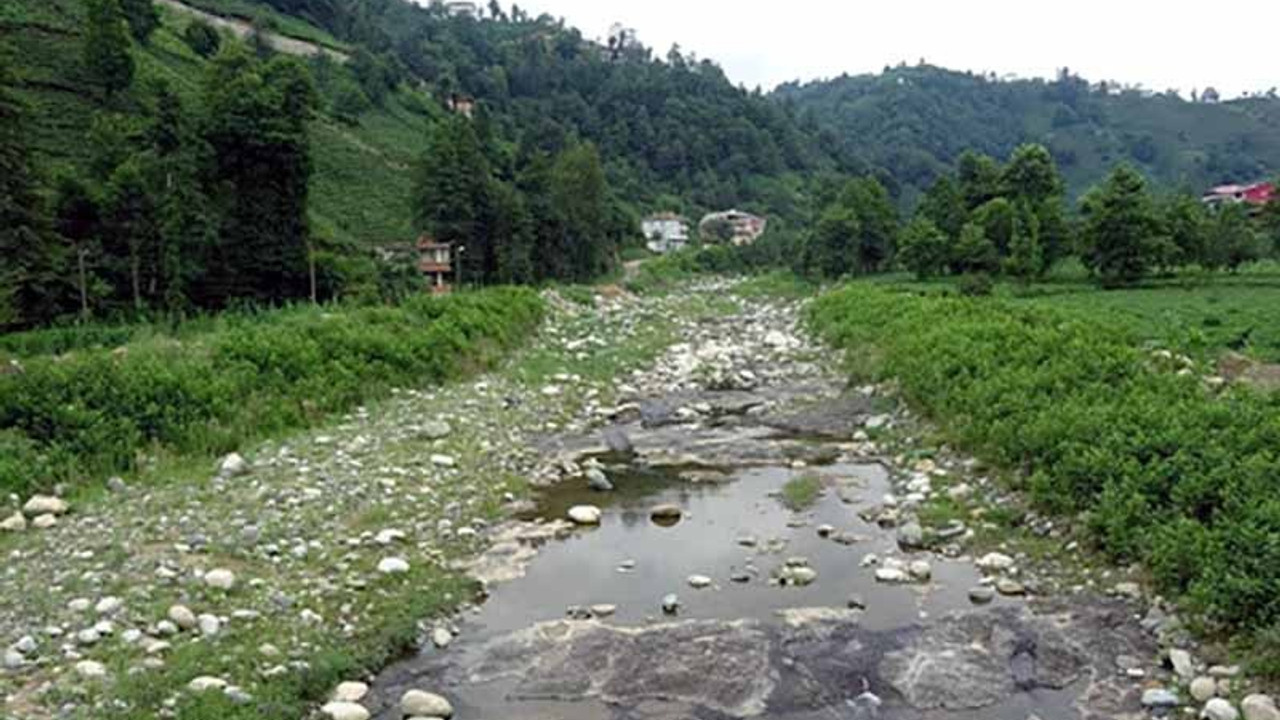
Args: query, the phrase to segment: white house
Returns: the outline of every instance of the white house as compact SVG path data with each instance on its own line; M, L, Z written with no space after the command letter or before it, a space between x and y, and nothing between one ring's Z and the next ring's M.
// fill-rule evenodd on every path
M699 232L702 242L707 243L728 242L735 246L750 245L766 232L768 219L734 209L706 215L699 224Z
M665 212L652 215L642 220L642 231L647 242L647 246L652 252L664 254L684 248L689 243L690 233L689 221L683 217L671 212Z

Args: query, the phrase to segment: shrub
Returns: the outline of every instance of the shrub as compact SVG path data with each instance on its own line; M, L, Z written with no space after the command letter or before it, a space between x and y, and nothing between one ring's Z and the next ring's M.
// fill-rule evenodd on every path
M1216 397L1198 381L1152 362L1126 329L1095 317L1039 306L1029 307L1000 300L897 294L882 288L854 286L821 297L810 309L810 322L832 342L875 359L870 372L897 378L908 400L941 423L948 434L988 462L1022 473L1032 499L1048 511L1082 517L1099 546L1117 559L1143 561L1164 591L1180 596L1212 624L1225 629L1250 631L1280 623L1280 499L1275 491L1280 472L1280 398L1236 388Z
M437 383L483 366L523 338L541 319L541 300L530 290L495 289L440 298L416 297L397 307L280 310L233 322L187 341L158 336L117 350L85 350L60 358L27 358L20 373L0 377L0 490L29 492L58 480L80 480L134 469L140 453L155 450L195 454L222 453L260 436L313 424L336 412L377 397L394 387Z
M217 29L205 21L196 19L192 21L183 32L183 41L191 50L202 57L208 58L217 54L221 46L222 39Z

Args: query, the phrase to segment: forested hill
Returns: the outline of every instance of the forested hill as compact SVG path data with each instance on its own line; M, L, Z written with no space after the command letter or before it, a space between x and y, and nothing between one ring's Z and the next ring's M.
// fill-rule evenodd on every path
M1091 83L1068 72L1053 80L996 80L991 77L924 66L892 68L875 75L845 76L828 81L780 86L775 93L779 100L842 144L833 151L885 169L900 185L900 194L909 197L928 187L941 171L953 169L959 153L969 149L1004 158L1019 144L1036 141L1049 147L1066 178L1071 195L1079 195L1121 161L1135 164L1159 184L1198 190L1213 183L1256 180L1280 172L1280 101L1272 96L1220 102L1191 101L1172 94L1155 94L1106 83Z

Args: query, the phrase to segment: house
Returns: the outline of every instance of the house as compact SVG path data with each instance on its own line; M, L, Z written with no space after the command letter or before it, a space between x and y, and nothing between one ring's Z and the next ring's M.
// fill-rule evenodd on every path
M430 292L434 294L446 294L451 292L450 280L453 274L452 253L452 244L437 242L428 235L423 234L416 243L419 255L418 268L424 279Z
M450 16L457 17L462 16L474 18L478 18L480 13L479 3L462 0L451 0L443 4L446 11Z
M647 247L653 252L663 254L682 249L689 243L689 223L687 219L670 211L649 216L642 220L642 232L647 242Z
M734 209L726 211L708 214L699 222L699 234L703 242L708 243L727 242L735 246L751 245L767 230L767 219Z
M474 98L454 92L447 101L447 105L450 110L469 119L473 119L476 103Z
M1251 184L1243 185L1231 184L1214 187L1204 195L1203 200L1206 204L1213 206L1244 203L1256 208L1262 207L1276 198L1275 186L1269 182L1259 182Z

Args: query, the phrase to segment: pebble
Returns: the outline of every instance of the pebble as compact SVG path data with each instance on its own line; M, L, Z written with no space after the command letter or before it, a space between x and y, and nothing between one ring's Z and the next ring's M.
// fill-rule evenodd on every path
M650 509L650 519L658 523L677 521L681 519L683 512L680 506L672 504L661 504Z
M45 514L36 517L31 524L35 529L40 529L42 530L52 528L58 524L58 517L52 514Z
M597 604L591 606L590 610L593 615L599 618L611 617L617 613L617 606L610 604Z
M1197 701L1203 703L1215 696L1217 692L1217 683L1213 678L1203 676L1195 678L1190 684L1189 690L1192 697Z
M197 616L188 608L182 605L174 605L168 609L167 617L176 625L183 630L190 630L196 628L198 624Z
M441 627L436 627L432 632L431 639L433 644L438 648L443 649L448 647L453 642L453 635L448 629Z
M236 576L231 570L223 568L219 568L210 571L205 574L203 579L206 586L216 589L226 591L233 589L236 583Z
M1162 688L1153 688L1143 692L1141 700L1143 706L1148 708L1165 709L1176 707L1181 704L1176 693L1170 690Z
M986 571L1004 571L1013 568L1015 562L1012 557L999 553L990 553L976 560L977 567Z
M377 571L384 575L395 575L408 573L410 570L410 564L402 558L394 557L381 559L377 566Z
M331 720L368 720L371 716L368 710L358 704L351 702L331 702L324 705L321 709L321 713Z
M76 673L82 678L91 680L104 678L108 675L106 668L102 663L89 660L85 660L76 663L74 667Z
M614 490L614 486L610 481L603 471L596 468L591 468L586 471L585 475L589 486L593 490L599 492L610 492Z
M224 457L219 464L218 476L224 479L229 479L245 475L249 472L249 466L246 460L238 453L231 453Z
M217 635L221 629L222 622L217 616L210 614L200 614L197 619L197 624L200 631L203 636L209 637Z
M70 509L67 502L58 497L46 495L34 495L23 505L23 512L29 516L60 515L66 514Z
M25 516L20 512L15 512L13 515L0 522L0 532L21 532L27 529L27 522Z
M671 615L677 614L681 603L677 595L673 594L667 594L662 600L661 604L664 614Z
M696 589L703 589L711 586L713 582L712 578L702 575L692 575L687 578L687 583L692 587Z
M95 611L100 615L111 615L123 608L124 602L119 597L109 596L100 600L95 607Z
M1277 708L1274 700L1271 696L1260 694L1252 694L1243 699L1241 706L1245 720L1280 720L1280 712Z
M1215 698L1210 700L1206 703L1202 712L1201 717L1207 720L1237 720L1240 716L1239 712L1228 700L1221 698Z
M1025 586L1021 583L1007 578L1003 578L997 582L996 589L1000 594L1008 596L1020 596L1025 595L1027 591Z
M993 589L986 587L973 587L968 592L968 597L971 603L978 605L987 605L994 601L996 594Z
M1195 669L1193 660L1191 654L1185 650L1175 648L1168 651L1168 658L1170 665L1176 674L1184 680L1189 680L1195 676Z
M212 690L221 690L227 687L228 682L220 678L209 676L201 676L190 681L187 686L189 691L193 693L203 693Z
M366 683L355 681L347 681L339 684L335 689L330 699L336 702L358 703L368 695L370 688Z

